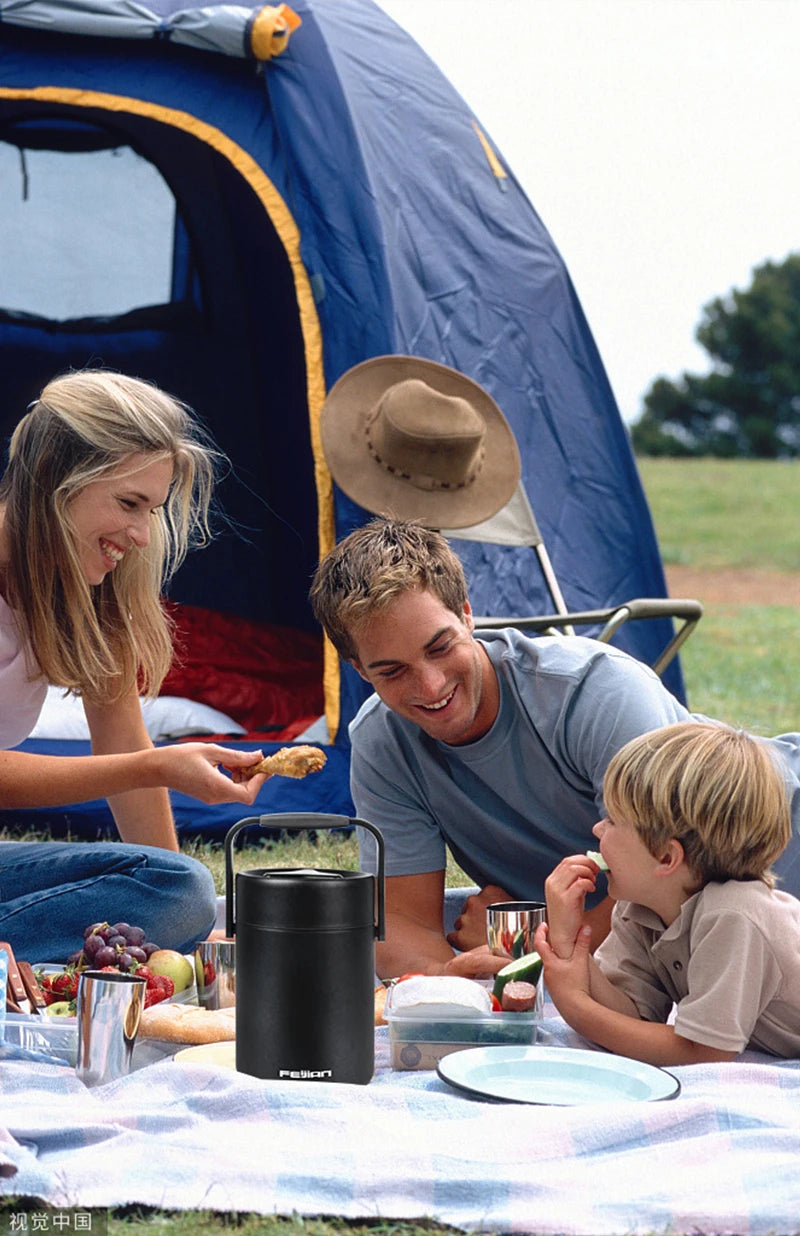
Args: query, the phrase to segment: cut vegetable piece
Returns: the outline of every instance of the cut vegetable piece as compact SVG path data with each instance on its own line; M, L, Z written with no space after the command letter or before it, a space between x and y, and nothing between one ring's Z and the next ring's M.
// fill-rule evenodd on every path
M502 1001L502 993L507 982L514 981L521 981L536 985L542 970L542 960L538 953L534 952L523 956L510 962L496 974L493 990L493 994Z
M605 872L609 870L608 865L602 855L599 851L590 851L585 852L587 857L596 863L600 870Z

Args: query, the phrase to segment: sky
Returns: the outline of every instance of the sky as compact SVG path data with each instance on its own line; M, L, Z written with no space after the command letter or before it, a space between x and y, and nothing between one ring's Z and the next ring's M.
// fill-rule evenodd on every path
M625 421L640 415L643 396L655 377L708 372L709 359L693 338L705 303L736 288L747 288L754 267L800 250L800 160L798 156L800 0L376 0L424 48L464 98L529 197L564 259L599 349Z

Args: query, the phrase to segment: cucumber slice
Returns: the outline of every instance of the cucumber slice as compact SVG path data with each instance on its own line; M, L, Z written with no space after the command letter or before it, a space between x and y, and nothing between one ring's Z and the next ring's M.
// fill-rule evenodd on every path
M602 871L608 871L609 869L608 865L599 851L590 851L592 850L586 852L586 857L594 861L600 869Z
M493 995L500 1001L503 989L508 981L524 981L536 985L542 970L543 963L538 953L534 952L511 961L496 974L493 989Z

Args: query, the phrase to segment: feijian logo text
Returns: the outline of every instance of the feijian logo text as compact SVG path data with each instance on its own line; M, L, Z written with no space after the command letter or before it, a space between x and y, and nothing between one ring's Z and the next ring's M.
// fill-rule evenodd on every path
M279 1072L279 1077L302 1080L310 1080L326 1078L332 1078L332 1069L312 1070L307 1069L293 1070L280 1069Z

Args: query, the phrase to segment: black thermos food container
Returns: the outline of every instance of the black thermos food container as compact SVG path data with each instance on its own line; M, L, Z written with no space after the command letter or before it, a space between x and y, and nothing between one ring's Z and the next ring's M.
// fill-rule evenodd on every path
M227 934L236 940L236 1066L238 1071L264 1079L368 1083L374 1075L375 939L384 939L384 846L379 830L365 821L336 815L314 814L282 814L245 818L228 831L225 841ZM308 868L253 869L233 875L233 841L241 829L256 826L273 830L333 829L358 826L374 834L378 847L378 874Z

